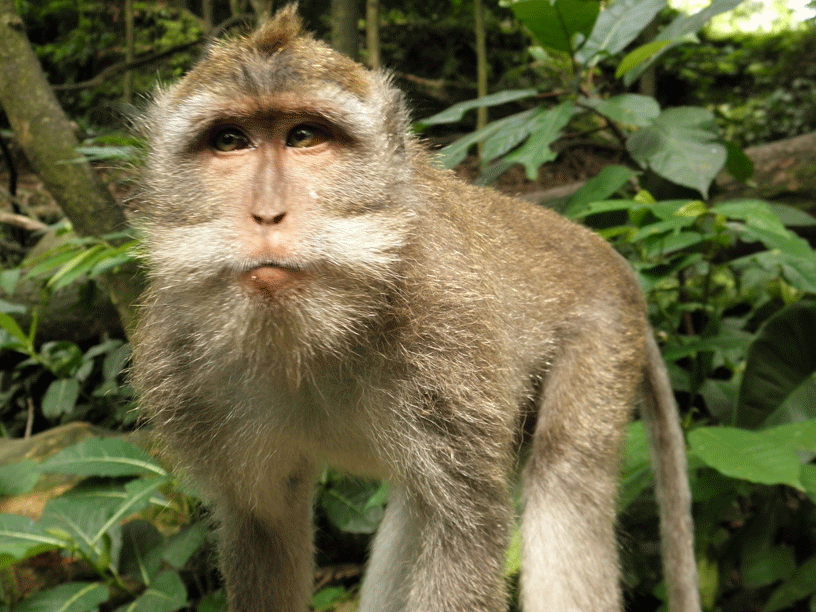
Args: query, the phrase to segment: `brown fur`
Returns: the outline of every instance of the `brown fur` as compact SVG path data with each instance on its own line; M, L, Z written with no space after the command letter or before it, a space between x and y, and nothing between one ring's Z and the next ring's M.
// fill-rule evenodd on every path
M286 8L249 38L217 45L177 86L159 94L143 125L151 147L144 175L141 220L151 283L136 336L133 376L145 411L175 462L201 487L220 524L220 559L232 612L303 612L311 591L311 494L317 473L324 462L359 475L392 478L394 489L362 590L361 609L371 612L496 612L507 607L502 570L512 512L509 485L523 412L534 404L539 410L524 476L522 602L527 612L612 612L622 610L613 521L618 459L624 428L646 375L659 401L651 402L666 533L682 532L667 547L672 612L698 612L682 436L648 323L640 290L625 261L595 234L555 214L459 181L437 168L408 132L408 112L386 76L366 70L304 34L293 8ZM247 136L234 151L213 145L224 126Z

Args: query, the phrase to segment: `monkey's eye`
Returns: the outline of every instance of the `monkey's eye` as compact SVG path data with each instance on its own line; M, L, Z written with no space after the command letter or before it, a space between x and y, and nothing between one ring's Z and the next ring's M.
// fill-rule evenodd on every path
M225 126L215 130L210 137L210 147L218 151L227 152L249 148L251 145L249 138L238 128L231 126Z
M326 131L315 126L302 124L295 127L287 134L286 141L286 147L304 148L315 146L328 140L329 136Z

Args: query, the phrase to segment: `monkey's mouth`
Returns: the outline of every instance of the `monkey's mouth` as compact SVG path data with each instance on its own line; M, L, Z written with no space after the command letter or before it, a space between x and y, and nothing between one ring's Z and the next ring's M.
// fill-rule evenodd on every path
M269 261L251 265L238 274L238 281L251 292L260 294L267 297L274 297L282 291L298 285L306 278L306 271L300 266L274 261Z

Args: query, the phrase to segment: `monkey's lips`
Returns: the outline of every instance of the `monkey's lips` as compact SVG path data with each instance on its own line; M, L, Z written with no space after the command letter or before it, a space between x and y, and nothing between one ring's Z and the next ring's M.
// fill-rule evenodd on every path
M274 297L282 291L297 284L305 278L304 271L294 268L270 263L252 268L239 274L239 282L252 292L256 292L268 297Z

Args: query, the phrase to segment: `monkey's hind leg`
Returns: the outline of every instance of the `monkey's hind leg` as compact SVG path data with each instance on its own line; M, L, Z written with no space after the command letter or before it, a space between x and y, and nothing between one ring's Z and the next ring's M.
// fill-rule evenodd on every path
M524 473L523 511L521 523L522 541L522 560L520 598L524 612L620 612L622 607L617 546L614 525L619 451L636 383L625 373L633 371L633 364L625 363L619 355L578 342L554 364L547 374L531 451Z
M417 516L409 509L405 488L395 485L391 493L385 515L376 535L361 592L359 612L398 612L405 609L410 586L409 577L418 559L420 530Z

